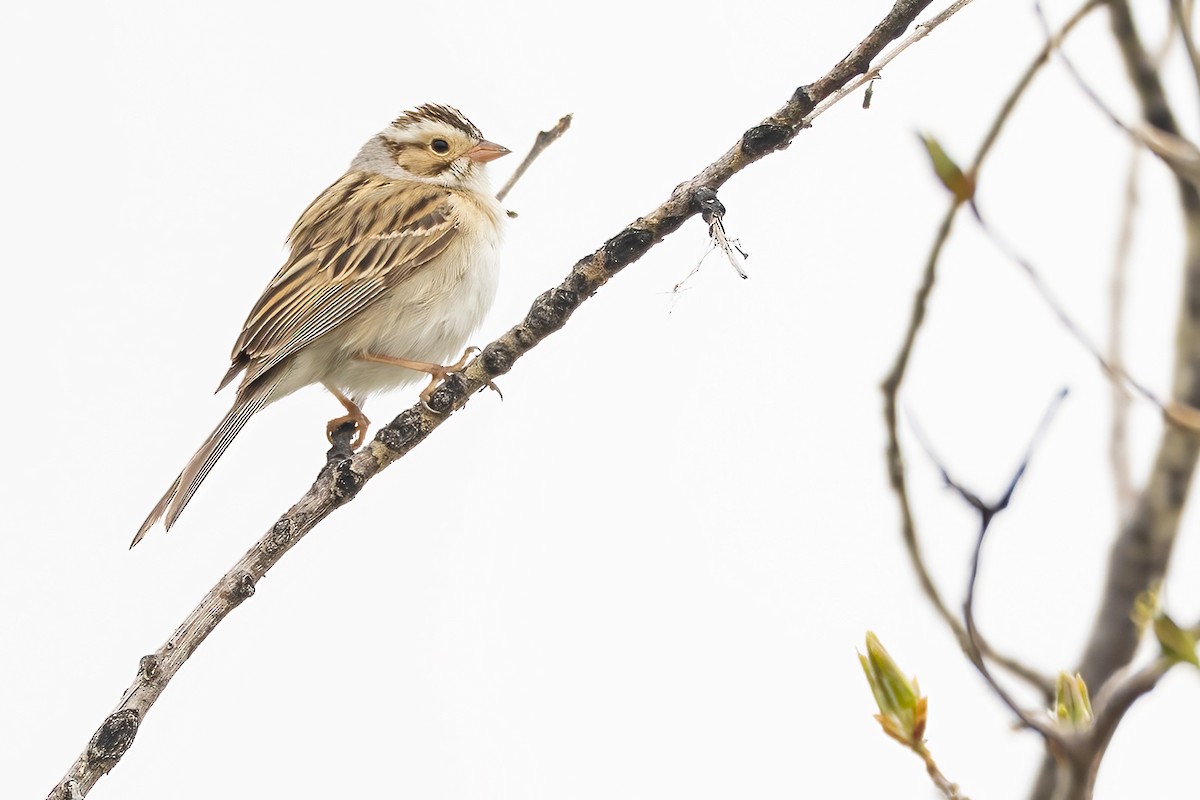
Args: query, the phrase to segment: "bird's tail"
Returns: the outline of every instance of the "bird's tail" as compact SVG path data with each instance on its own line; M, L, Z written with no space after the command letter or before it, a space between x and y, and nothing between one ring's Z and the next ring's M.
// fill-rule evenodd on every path
M254 414L262 408L271 394L272 385L265 391L258 391L246 397L239 396L230 410L189 461L180 474L150 513L131 542L130 548L136 546L150 529L165 515L164 528L169 531L196 491L236 436Z

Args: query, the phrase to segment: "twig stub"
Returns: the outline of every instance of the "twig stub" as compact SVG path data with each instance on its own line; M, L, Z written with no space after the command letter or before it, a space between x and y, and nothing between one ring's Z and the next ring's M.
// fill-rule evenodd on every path
M693 198L697 205L705 222L711 224L714 215L720 217L726 213L726 209L718 198L716 191L708 187L698 187L693 194Z

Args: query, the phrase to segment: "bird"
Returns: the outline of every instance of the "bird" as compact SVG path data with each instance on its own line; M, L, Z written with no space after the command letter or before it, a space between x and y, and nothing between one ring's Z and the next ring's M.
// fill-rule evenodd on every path
M225 450L256 412L303 387L321 383L347 412L327 422L327 437L347 422L356 425L355 448L362 444L370 422L361 410L367 396L431 377L421 396L427 402L436 384L463 366L476 348L468 348L457 362L446 367L445 362L462 350L491 307L497 291L500 247L506 213L491 191L486 164L512 151L487 139L459 110L448 105L426 104L405 112L363 145L344 174L312 201L289 231L286 260L253 307L234 346L230 366L219 385L218 393L241 375L232 407L188 462L146 518L129 547L136 546L161 518L169 531Z

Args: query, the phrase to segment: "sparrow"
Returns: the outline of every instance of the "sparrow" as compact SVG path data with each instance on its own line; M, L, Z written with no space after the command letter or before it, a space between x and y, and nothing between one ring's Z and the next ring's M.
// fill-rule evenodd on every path
M228 446L257 411L305 386L321 383L347 412L327 423L327 437L348 421L356 425L355 449L362 443L370 422L361 410L367 396L431 377L421 397L426 402L437 384L462 366L475 348L468 349L457 363L445 367L444 362L460 351L491 308L498 284L498 258L505 212L491 192L485 165L511 151L489 140L456 108L428 103L403 114L362 146L346 173L325 190L302 213L289 234L287 259L254 305L233 348L230 365L217 392L241 376L233 406L188 462L150 513L129 546L134 547L161 518L168 531Z

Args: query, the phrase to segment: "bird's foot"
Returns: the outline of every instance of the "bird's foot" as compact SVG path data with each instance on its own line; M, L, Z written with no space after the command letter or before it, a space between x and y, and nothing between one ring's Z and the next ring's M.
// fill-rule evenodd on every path
M347 423L353 423L356 430L355 438L351 446L351 450L356 450L363 442L370 425L370 421L355 402L346 396L335 387L325 384L326 388L338 400L348 413L343 416L332 419L327 424L327 437L331 445L338 446L333 437L337 430Z
M365 353L358 356L361 360L392 365L423 372L430 375L431 379L429 383L420 394L421 402L429 408L429 402L437 386L444 381L451 375L461 371L475 354L479 352L479 348L473 346L467 348L462 357L455 363L451 365L443 365L386 356L370 353Z
M428 405L433 393L439 384L446 380L449 376L462 370L475 354L480 352L479 347L469 346L461 357L454 365L427 365L428 369L424 370L431 376L431 381L421 393L420 398L423 404Z

